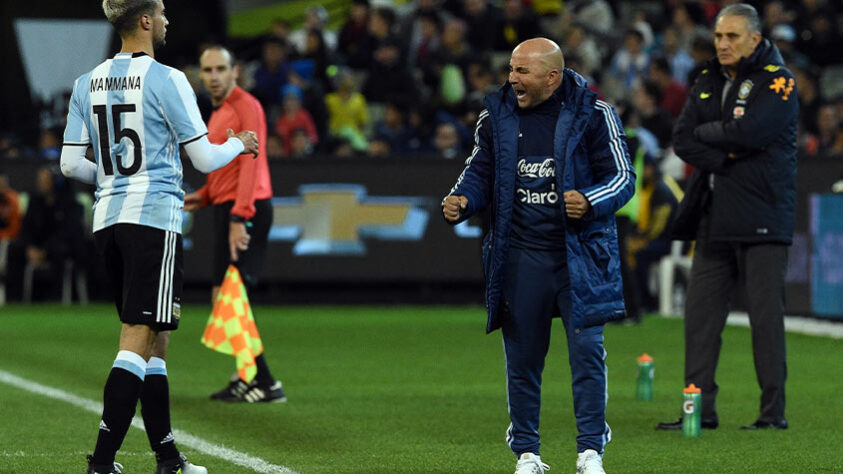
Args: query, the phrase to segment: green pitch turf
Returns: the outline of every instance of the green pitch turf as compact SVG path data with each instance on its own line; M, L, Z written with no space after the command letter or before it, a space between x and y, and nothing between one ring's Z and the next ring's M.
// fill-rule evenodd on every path
M289 400L286 404L255 405L211 403L207 396L224 385L234 366L234 358L211 351L198 343L210 309L202 305L184 308L180 331L174 332L168 359L174 426L202 439L302 473L389 473L393 472L512 473L515 461L503 439L508 424L500 334L485 335L483 309L472 307L258 307L255 311L271 369L283 381ZM843 347L840 340L788 334L788 418L792 428L782 432L747 432L737 429L757 417L758 399L748 328L726 328L718 376L721 427L696 439L683 438L679 433L654 431L655 423L678 417L681 401L683 349L681 320L650 317L638 326L609 326L606 330L610 396L608 417L615 439L606 447L605 466L609 473L674 472L688 473L709 472L843 472ZM0 370L98 402L117 347L119 326L111 305L77 307L12 305L0 308ZM78 473L84 470L84 455L93 449L99 417L78 407L0 383L0 473ZM542 427L542 457L557 473L573 472L576 452L569 372L562 325L557 322L544 376ZM155 468L144 432L132 427L117 458L127 473L150 472ZM656 359L655 397L651 402L635 401L636 357L646 351ZM212 473L240 473L252 471L184 446L183 450L195 463L207 466Z

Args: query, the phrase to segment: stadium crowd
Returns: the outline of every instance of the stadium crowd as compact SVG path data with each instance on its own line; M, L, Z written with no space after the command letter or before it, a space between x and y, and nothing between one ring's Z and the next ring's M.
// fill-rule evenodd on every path
M327 9L315 2L301 18L277 18L262 38L224 41L234 52L239 68L238 84L262 101L270 128L266 147L271 160L329 157L424 158L463 159L471 153L476 122L485 95L507 80L509 55L513 47L528 38L543 36L557 41L564 53L566 65L585 76L592 90L617 107L628 135L631 154L638 159L639 176L646 171L657 198L679 189L690 170L672 151L672 127L685 101L685 94L706 61L713 56L712 25L717 12L734 0L679 0L634 2L625 0L351 0L342 18L330 18ZM762 13L764 36L774 41L796 79L800 107L798 144L801 159L843 156L843 5L829 0L771 0L750 2ZM675 207L669 194L664 201L646 199L627 224L631 245L624 253L648 263L669 251L664 230L666 214L655 205ZM58 161L63 127L42 129L37 143L22 143L14 131L0 131L0 168L5 160ZM197 42L194 64L175 64L186 72L195 90L206 119L213 107L198 77L198 55L209 43ZM646 310L655 303L644 288L637 297ZM34 189L30 183L11 183L11 188ZM660 238L655 255L649 242ZM67 109L51 112L63 117Z
M509 51L522 40L541 35L560 43L568 66L587 77L591 88L622 111L626 128L637 130L641 146L670 174L681 181L685 172L671 168L671 127L684 102L684 94L705 61L713 55L711 24L718 11L732 0L643 2L596 0L412 0L352 0L345 17L332 21L320 4L310 7L303 18L277 18L263 39L230 42L240 65L239 85L259 98L266 109L270 126L269 153L273 159L315 156L430 157L459 158L471 151L475 123L484 95L506 80ZM843 7L828 0L752 1L763 15L764 36L773 39L797 78L800 107L800 148L803 157L843 155L843 51L838 47L843 41ZM19 143L12 132L0 133L0 158L33 157L57 160L61 141L55 129L44 129L37 143ZM198 79L198 66L184 65L207 114L211 104ZM199 42L196 57L206 44Z

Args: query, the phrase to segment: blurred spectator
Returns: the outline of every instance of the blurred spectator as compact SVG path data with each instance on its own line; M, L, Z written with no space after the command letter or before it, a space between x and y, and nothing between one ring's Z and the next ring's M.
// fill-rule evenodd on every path
M474 110L478 111L484 109L483 102L486 95L497 89L498 85L495 83L493 74L487 62L481 59L469 63L467 69L467 77L468 91L466 97L467 110ZM476 123L476 119L468 123Z
M670 114L674 118L678 117L685 102L687 91L686 87L674 79L671 71L669 62L664 57L660 57L653 60L650 66L649 77L659 88L662 99L658 105Z
M790 25L780 24L773 27L769 35L770 39L774 41L787 65L789 69L800 68L807 68L811 66L809 58L797 50L794 45L796 34L794 29Z
M541 30L538 20L532 10L526 9L521 0L504 0L503 7L502 21L495 31L496 39L494 43L494 49L498 51L509 51L525 40L539 36Z
M289 45L282 40L271 37L264 41L261 61L254 73L255 86L252 92L267 110L269 115L274 115L270 110L279 104L281 99L281 89L289 82L290 68L288 63Z
M604 38L612 35L614 26L614 16L610 3L604 0L574 0L565 3L567 7L574 16L574 22L584 26L589 30L589 33L595 33Z
M364 67L365 57L362 50L365 46L366 39L368 32L369 10L369 4L368 0L353 0L347 19L340 31L338 39L338 51L345 59L351 67ZM358 60L362 64L356 64Z
M843 122L837 109L833 104L826 103L821 105L818 110L817 119L817 134L812 136L807 136L803 145L803 151L810 156L818 156L822 157L843 155Z
M298 128L293 131L291 139L290 158L298 159L310 157L313 153L315 144L308 130L302 128Z
M566 62L571 55L576 55L579 59L580 69L575 70L586 77L591 77L600 66L602 61L602 56L594 40L581 25L575 24L570 27L563 43L561 43L562 48L565 53Z
M336 49L337 45L337 37L336 33L330 30L326 30L326 26L329 16L327 11L322 5L314 5L307 8L305 12L305 19L303 27L290 33L288 39L289 43L299 55L303 55L307 50L308 35L313 32L319 33L328 49L332 51Z
M687 81L690 72L693 68L695 63L694 59L689 55L689 50L683 49L679 38L677 28L669 26L665 30L662 37L661 55L667 59L670 65L674 80L683 85L689 85Z
M408 126L405 114L406 107L394 102L386 105L383 119L374 125L373 141L378 141L379 143L373 146L377 149L381 148L385 145L392 154L397 155L404 155L418 152L420 147L420 141L412 129ZM369 153L372 154L373 144L370 143Z
M409 55L410 64L421 71L423 83L430 89L435 88L438 82L440 72L434 63L436 54L440 47L440 41L441 23L439 17L435 13L425 12L420 14L416 19L419 32L417 38L414 38L410 46Z
M302 107L302 91L297 85L289 84L283 88L283 105L282 112L275 124L275 130L278 135L283 141L284 155L288 157L292 156L293 150L293 135L296 130L305 130L308 136L310 145L313 146L318 143L319 139L315 124L310 113Z
M39 158L55 161L59 160L61 153L61 141L60 139L61 133L51 129L44 129L40 132L39 145Z
M649 51L654 42L654 34L651 26L647 19L646 12L643 10L636 10L633 15L632 29L640 32L643 40L643 45L644 49Z
M670 254L671 240L669 234L670 224L679 202L682 198L682 192L679 186L670 176L662 175L656 162L650 158L644 160L644 171L642 177L642 186L638 194L637 224L634 233L628 237L627 241L629 261L638 295L637 299L643 311L648 312L657 309L657 300L649 290L650 268L664 256Z
M789 25L794 21L795 17L794 12L787 10L783 2L779 0L775 0L767 2L763 9L763 29L765 34L772 38L772 31L779 25Z
M405 14L400 27L402 39L407 46L410 65L416 65L425 62L426 56L437 48L441 29L444 20L451 17L443 12L437 4L442 3L437 0L417 0L407 4L408 10Z
M22 154L20 146L20 141L14 133L2 132L0 135L0 159L13 159L20 158Z
M365 131L369 121L369 112L366 98L356 90L355 79L348 71L341 71L336 77L338 91L325 95L325 101L329 117L329 132L335 137L352 137L358 145L365 141Z
M268 34L269 37L280 40L286 43L289 39L291 32L291 26L289 22L284 19L280 18L272 21Z
M388 8L383 7L373 10L369 20L369 34L367 42L368 58L366 62L368 75L363 87L363 93L369 102L383 103L393 100L404 100L409 101L416 93L416 88L406 62L406 53L399 39L393 32L393 27L396 21L394 12Z
M835 11L829 8L819 9L810 19L808 28L802 32L802 42L800 50L804 52L811 60L813 64L823 67L843 63L843 39L838 30Z
M805 69L793 68L792 71L796 79L797 88L797 92L799 100L799 123L801 132L816 135L818 132L816 121L821 101L817 79Z
M319 82L322 91L330 90L330 81L328 72L330 67L336 63L335 59L331 51L326 45L322 32L315 30L307 33L304 50L301 55L301 59L310 59L313 63L313 73L312 78Z
M451 123L442 123L437 126L433 141L433 145L438 157L448 159L462 158L463 152L458 132L456 126Z
M285 158L284 151L284 143L282 139L278 136L273 134L269 134L267 138L267 143L266 147L267 157L270 160L274 160L281 159Z
M638 86L646 75L649 65L649 56L643 49L643 36L639 30L630 29L625 33L623 47L617 51L611 62L609 73L609 80L605 85L609 91L610 96L621 98L630 90Z
M441 38L441 45L438 51L433 54L431 68L432 77L435 89L438 90L440 103L447 107L455 106L463 101L466 91L466 85L465 72L473 56L473 52L465 37L467 31L465 23L459 19L451 19L445 24Z
M653 133L658 140L660 148L664 149L670 147L672 136L673 122L671 116L663 109L659 105L662 99L659 87L654 81L648 80L639 86L636 90L633 101L641 122L641 126Z
M464 0L464 13L463 17L467 23L468 29L467 40L471 47L476 51L491 51L495 43L496 33L502 20L502 13L498 7L488 0Z
M83 220L83 210L73 194L71 185L61 173L55 165L40 167L36 177L36 191L30 198L20 231L19 237L10 245L8 257L8 269L6 277L6 288L10 299L20 299L22 295L24 268L28 263L37 268L50 268L42 275L49 282L49 298L58 296L62 271L66 260L79 260L83 251L83 242L85 234Z
M671 14L672 21L671 25L676 29L681 49L690 50L695 37L700 36L705 36L711 41L711 32L703 26L704 20L703 11L699 4L691 1L684 1L676 5Z
M698 74L705 68L705 64L707 61L715 56L715 50L711 36L712 35L701 35L694 37L691 48L691 56L694 62L694 66L689 73L686 83L689 87L693 84Z

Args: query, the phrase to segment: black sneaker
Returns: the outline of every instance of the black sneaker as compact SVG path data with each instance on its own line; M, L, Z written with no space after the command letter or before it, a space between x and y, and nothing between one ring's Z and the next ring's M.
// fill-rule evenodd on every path
M682 418L675 421L665 422L658 423L654 429L661 430L682 430ZM719 421L715 420L701 420L701 428L706 429L716 429L719 425Z
M208 470L204 467L195 465L189 462L183 454L180 454L178 458L164 461L158 460L157 466L155 474L207 474Z
M123 465L119 463L115 462L111 466L105 465L93 465L93 458L92 454L87 456L88 467L85 474L122 474Z
M246 383L239 379L229 383L229 385L223 389L209 396L211 400L232 401L243 401L243 396L250 387Z
M249 403L269 402L270 403L282 403L287 401L287 399L282 388L282 384L280 381L276 381L270 386L261 385L253 381L246 392L242 395L242 400Z

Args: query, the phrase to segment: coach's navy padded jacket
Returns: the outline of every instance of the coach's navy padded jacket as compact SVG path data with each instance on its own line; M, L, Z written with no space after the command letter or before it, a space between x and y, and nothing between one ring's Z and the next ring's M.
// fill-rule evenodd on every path
M799 107L795 78L787 68L776 45L764 38L750 57L741 59L735 79L721 105L721 98L726 81L715 58L708 63L690 90L688 98L674 129L674 144L676 155L695 167L675 220L672 234L675 239L690 240L696 239L701 215L707 210L709 214L707 237L712 241L791 244L795 222L797 155L797 126ZM713 191L708 184L713 175ZM737 158L727 158L730 153Z
M563 191L576 189L586 196L593 208L581 219L566 218L566 254L570 279L570 319L573 329L593 326L625 316L615 218L615 212L630 199L634 191L635 174L632 169L620 120L612 107L597 99L597 95L587 89L585 80L574 71L565 68L562 86L555 92L562 95L563 103L557 120L553 147L556 166L557 190ZM491 125L491 143L476 132L476 146L451 194L468 197L468 205L460 220L465 220L491 203L493 214L491 228L484 241L483 252L484 271L486 280L487 333L499 328L509 305L501 300L504 270L509 244L513 206L515 197L519 126L516 97L508 82L497 92L487 96L484 103L489 116L482 112L478 121L478 129L487 123Z

